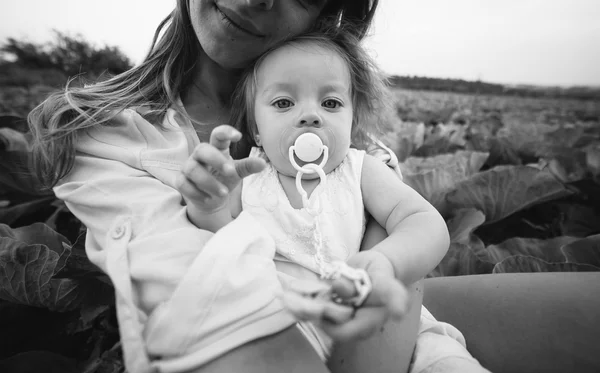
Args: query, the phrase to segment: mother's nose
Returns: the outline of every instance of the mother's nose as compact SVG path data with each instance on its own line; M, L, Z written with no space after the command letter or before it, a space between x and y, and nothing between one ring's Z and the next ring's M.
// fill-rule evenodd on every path
M265 10L270 10L272 7L275 0L246 0L247 4L253 7L258 7Z

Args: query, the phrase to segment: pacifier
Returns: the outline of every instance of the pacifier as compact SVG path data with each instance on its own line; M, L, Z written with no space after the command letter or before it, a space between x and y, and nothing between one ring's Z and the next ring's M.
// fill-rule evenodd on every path
M313 173L317 171L307 171L302 169L295 161L294 154L301 160L305 162L311 162L315 161L323 154L323 159L318 166L321 170L326 163L328 156L328 147L324 145L320 137L313 133L303 133L295 140L294 144L289 149L289 157L292 164L299 172L309 173ZM304 166L310 165L308 164Z
M302 198L303 206L312 214L317 214L321 212L323 206L309 206L308 195L301 185L302 175L307 174L312 174L317 173L320 178L320 182L324 185L326 181L326 176L323 168L327 162L328 158L328 147L324 145L320 137L313 133L303 133L295 140L294 145L290 146L288 155L290 162L294 168L298 171L296 177L296 187ZM323 158L319 165L312 163L308 163L302 166L298 165L295 159L297 157L304 162L312 162L318 160L323 154Z
M297 138L293 146L297 157L303 161L307 162L311 162L317 160L323 152L323 144L320 138L316 134L312 133L304 133Z

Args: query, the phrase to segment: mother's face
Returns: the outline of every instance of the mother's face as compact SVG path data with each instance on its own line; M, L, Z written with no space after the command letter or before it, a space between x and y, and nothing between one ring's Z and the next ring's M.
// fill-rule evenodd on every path
M326 0L189 0L189 8L191 20L195 33L202 48L210 58L224 68L243 68L267 49L274 44L289 36L296 35L309 29L314 23L326 3Z

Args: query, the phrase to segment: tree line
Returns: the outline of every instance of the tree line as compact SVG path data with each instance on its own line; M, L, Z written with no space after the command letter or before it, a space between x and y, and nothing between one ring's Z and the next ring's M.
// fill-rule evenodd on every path
M62 87L69 78L80 76L89 82L123 72L133 67L132 61L116 46L96 46L80 35L72 35L54 30L54 38L50 42L38 43L9 38L0 47L0 86L13 86L29 88L36 86ZM473 94L506 95L529 97L564 98L591 100L600 100L600 88L586 87L547 87L518 85L514 86L458 79L446 79L415 76L389 76L390 86L412 90L426 90Z
M600 88L588 87L549 87L526 85L506 85L490 83L479 81L470 81L459 79L448 79L413 76L402 76L394 75L388 78L389 83L392 87L413 90L426 90L448 92L471 94L498 95L506 95L526 97L563 98L585 100L600 100Z

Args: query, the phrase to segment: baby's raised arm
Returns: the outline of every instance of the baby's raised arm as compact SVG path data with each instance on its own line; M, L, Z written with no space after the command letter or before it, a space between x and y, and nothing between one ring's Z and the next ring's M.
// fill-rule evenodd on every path
M199 228L215 232L230 222L241 210L240 194L241 190L241 180L248 175L259 172L266 166L265 161L259 158L247 158L240 160L233 160L229 153L230 143L241 140L241 133L229 125L222 125L214 129L211 134L209 143L202 143L197 146L184 165L177 181L177 187L187 203L187 214L190 221Z
M422 278L434 268L441 260L449 248L449 234L444 220L435 208L419 194L401 181L393 171L378 159L367 154L364 159L361 180L361 186L364 204L366 209L381 226L385 228L389 236L371 249L385 255L393 265L396 277L406 285L410 284Z

